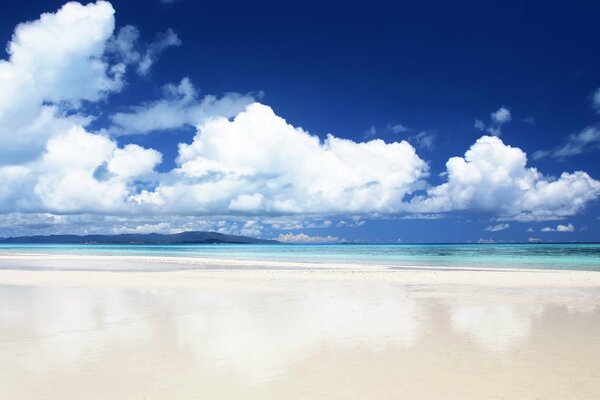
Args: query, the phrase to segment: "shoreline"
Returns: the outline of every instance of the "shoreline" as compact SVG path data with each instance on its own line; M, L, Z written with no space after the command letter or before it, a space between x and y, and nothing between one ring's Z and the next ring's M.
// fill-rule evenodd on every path
M180 257L50 254L26 254L0 253L0 285L41 286L66 286L140 288L201 288L206 286L207 281L225 286L232 281L251 282L255 281L266 282L291 280L310 281L376 281L409 285L450 285L512 287L600 288L600 271L589 271L538 269L430 267L426 266L406 266L398 267L374 264L324 263L306 262L245 260ZM173 265L186 266L181 269L171 269Z

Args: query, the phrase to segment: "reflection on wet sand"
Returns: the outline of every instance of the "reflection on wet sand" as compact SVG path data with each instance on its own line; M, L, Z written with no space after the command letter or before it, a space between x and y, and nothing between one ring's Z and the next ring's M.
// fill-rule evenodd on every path
M380 282L314 283L310 285L286 282L284 290L229 292L162 289L79 288L0 286L0 398L30 399L161 398L295 398L397 398L400 392L411 398L479 398L489 393L517 398L528 393L555 398L568 394L580 396L600 392L600 385L591 379L600 368L600 293L595 289L488 289L482 294L470 288L438 290Z

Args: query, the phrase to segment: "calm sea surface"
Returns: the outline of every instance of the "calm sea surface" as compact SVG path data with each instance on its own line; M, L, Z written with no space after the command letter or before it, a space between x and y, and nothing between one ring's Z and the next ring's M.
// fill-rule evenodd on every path
M158 245L0 245L0 253L31 253L97 255L114 255L210 258L248 260L257 260L353 263L386 265L398 267L416 266L445 267L457 268L464 267L557 269L590 270L600 271L600 244L414 244L400 244L396 245L170 245L166 246Z

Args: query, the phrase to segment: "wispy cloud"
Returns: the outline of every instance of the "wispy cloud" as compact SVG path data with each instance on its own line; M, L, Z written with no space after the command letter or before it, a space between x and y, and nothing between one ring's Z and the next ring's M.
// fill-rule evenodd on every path
M106 131L112 135L141 134L170 129L175 129L185 126L194 127L211 118L221 116L232 117L243 111L245 107L254 101L253 96L234 93L229 93L220 98L210 95L199 97L196 89L189 78L184 78L176 85L171 84L165 85L163 89L163 98L131 107L127 111L115 113L109 117L113 124Z
M530 115L522 119L522 122L529 125L535 125L536 121L535 117L534 117Z
M410 129L406 127L402 124L398 123L396 124L392 124L388 125L388 129L394 133L401 133L405 132L409 130Z
M599 88L597 89L596 89L592 96L592 105L594 109L595 109L597 113L600 113L600 88Z
M435 132L431 131L423 131L419 133L408 138L409 142L413 143L417 148L429 150L429 151L433 150L435 144L436 136Z
M119 30L117 34L108 41L106 47L106 54L113 55L124 65L131 65L135 66L137 73L144 76L148 74L151 68L158 58L167 48L180 46L182 43L176 33L170 28L163 33L160 33L154 41L150 43L143 43L140 39L140 31L134 26L130 25L126 25Z
M564 143L550 150L539 150L533 153L533 159L540 159L549 156L558 159L562 159L573 156L594 151L600 149L600 125L593 126L588 126L580 132L569 136L564 142Z
M442 214L429 214L419 213L416 213L412 214L406 215L400 218L400 219L405 220L436 220L446 218L446 215Z
M507 223L501 223L503 224L492 225L494 226L489 226L484 229L485 231L494 232L502 231L510 228L510 225Z
M481 119L476 119L474 123L474 128L488 133L495 136L500 136L502 126L512 120L512 116L510 111L506 106L501 106L499 109L491 113L490 114L491 123L487 126Z
M364 138L365 140L369 140L374 138L377 134L377 130L375 126L370 126L364 133L363 139Z
M275 239L285 243L336 243L344 240L338 237L334 236L311 236L304 233L300 233L296 234L290 232L290 233L281 234Z

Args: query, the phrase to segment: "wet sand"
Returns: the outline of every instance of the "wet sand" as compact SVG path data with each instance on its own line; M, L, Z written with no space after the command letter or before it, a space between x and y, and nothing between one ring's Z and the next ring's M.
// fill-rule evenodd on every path
M567 271L399 270L376 266L282 263L210 262L196 260L199 269L151 272L141 267L156 263L164 267L179 262L111 257L38 257L38 267L55 262L72 270L106 264L107 269L145 270L141 272L87 271L83 270L53 271L8 269L15 260L2 256L0 264L0 399L399 399L600 399L600 273Z

